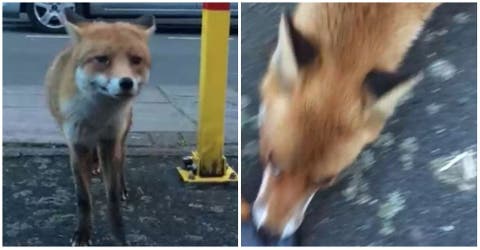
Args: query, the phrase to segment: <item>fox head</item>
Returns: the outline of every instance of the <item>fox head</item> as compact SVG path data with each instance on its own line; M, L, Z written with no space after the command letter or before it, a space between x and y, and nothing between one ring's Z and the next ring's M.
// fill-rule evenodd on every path
M289 17L282 15L279 26L278 43L272 57L261 87L262 104L259 113L260 137L260 157L264 167L263 178L257 197L253 205L252 214L254 224L261 233L275 239L280 239L292 235L302 223L305 212L310 201L316 192L331 186L340 172L352 163L364 147L378 137L388 117L392 114L397 103L419 80L421 76L401 75L396 73L374 72L352 68L340 68L329 62L323 62L320 50L295 28ZM375 91L370 86L383 86L383 91Z
M72 58L74 59L74 79L77 86L80 91L87 94L99 94L116 99L128 99L137 95L142 87L148 80L151 61L148 45L148 39L155 29L155 21L153 16L144 16L131 23L121 22L112 23L100 22L89 22L77 15L71 9L65 9L65 26L67 31L73 42Z

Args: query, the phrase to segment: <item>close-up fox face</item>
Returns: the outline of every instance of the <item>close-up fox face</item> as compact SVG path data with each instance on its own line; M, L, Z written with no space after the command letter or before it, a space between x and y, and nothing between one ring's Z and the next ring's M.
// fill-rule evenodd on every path
M119 22L115 23L95 22L73 24L67 17L66 27L69 34L74 39L74 45L72 53L75 60L75 81L79 89L86 93L103 95L117 99L133 97L137 95L142 87L148 80L151 63L148 45L148 38L154 29L154 22L153 17L149 20L144 20L144 26Z
M348 67L341 67L334 63L324 63L320 54L329 52L319 51L319 47L312 43L295 28L291 19L283 14L280 22L277 48L274 52L260 89L262 102L259 114L260 156L264 169L262 182L252 209L252 219L261 235L268 240L278 240L292 235L302 223L307 206L317 191L330 187L345 168L352 164L363 148L378 137L388 117L393 113L395 106L403 95L411 89L421 78L421 73L416 77L406 74L382 72L354 63ZM372 85L390 86L384 93L378 94L372 89ZM348 59L347 64L354 61Z
M368 119L369 111L363 109L369 97L346 90L343 97L335 94L335 90L329 89L320 92L322 96L316 96L318 86L306 83L303 88L294 88L286 91L277 86L281 86L276 75L271 71L265 76L262 92L263 102L262 121L260 129L260 153L264 168L263 180L256 200L254 204L252 215L256 224L266 228L269 234L286 237L294 233L300 225L307 207L314 194L318 191L331 186L339 173L353 162L363 147L377 136L383 124L383 120L373 121ZM306 79L329 81L328 76L323 72L303 72ZM343 79L353 83L354 79Z

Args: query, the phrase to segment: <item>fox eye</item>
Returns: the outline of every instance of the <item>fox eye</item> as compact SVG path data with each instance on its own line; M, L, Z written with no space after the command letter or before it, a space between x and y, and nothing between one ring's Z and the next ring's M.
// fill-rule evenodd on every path
M95 56L94 59L97 63L107 65L110 63L110 58L108 56L104 55L98 55L100 56Z
M273 158L272 153L269 153L268 158L268 164L269 164L272 175L275 176L275 177L280 175L281 171L280 169L274 161Z
M140 56L132 56L130 59L131 63L134 65L140 65L138 64L142 63L143 60L142 59Z
M275 177L279 176L281 172L281 171L277 166L272 163L271 162L270 168L271 166L272 175Z

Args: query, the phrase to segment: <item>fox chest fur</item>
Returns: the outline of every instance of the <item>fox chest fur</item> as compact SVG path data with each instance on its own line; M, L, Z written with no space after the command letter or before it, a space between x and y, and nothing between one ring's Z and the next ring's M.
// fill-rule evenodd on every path
M128 127L131 116L131 103L123 103L119 105L101 96L87 97L89 96L76 95L69 101L63 104L61 111L65 119L62 125L62 129L68 141L70 141L90 146L94 145L99 139L113 139L117 137L119 133L123 133Z

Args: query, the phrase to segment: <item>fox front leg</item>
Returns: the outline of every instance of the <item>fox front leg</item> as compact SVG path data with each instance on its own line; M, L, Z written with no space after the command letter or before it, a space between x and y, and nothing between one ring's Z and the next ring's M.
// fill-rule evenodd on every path
M123 245L127 245L124 230L124 225L121 213L121 203L120 205L122 194L122 165L121 167L122 159L122 153L120 140L112 139L104 139L99 142L99 155L106 192L109 213L109 217L113 233L116 239Z
M91 196L89 188L90 184L90 165L94 159L91 158L92 150L87 147L82 145L77 144L70 146L70 158L71 166L75 181L75 184L77 203L78 223L77 228L71 240L72 246L84 246L91 245L92 218L91 209L92 211Z

